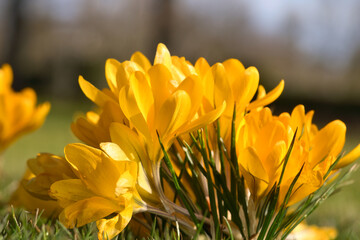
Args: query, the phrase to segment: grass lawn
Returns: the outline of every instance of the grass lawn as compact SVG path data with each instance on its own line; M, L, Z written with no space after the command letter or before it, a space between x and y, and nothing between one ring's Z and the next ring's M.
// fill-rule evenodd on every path
M52 102L52 108L46 121L42 128L35 132L24 136L8 148L3 156L3 178L7 183L20 179L25 169L27 159L35 157L38 152L48 152L60 155L63 155L64 146L69 143L79 142L73 135L70 129L70 125L76 115L91 109L91 104L87 102L83 104L57 100ZM360 234L360 192L357 187L360 186L360 170L351 176L355 183L345 187L320 206L308 220L308 223L312 224L337 227L340 234L338 239L357 239ZM348 143L346 148L354 147L359 141L359 137L349 135L347 141ZM3 200L6 200L6 193L12 189L7 187L7 191L0 191ZM1 209L0 214L6 214ZM1 185L4 186L4 180ZM3 215L0 219L4 219Z

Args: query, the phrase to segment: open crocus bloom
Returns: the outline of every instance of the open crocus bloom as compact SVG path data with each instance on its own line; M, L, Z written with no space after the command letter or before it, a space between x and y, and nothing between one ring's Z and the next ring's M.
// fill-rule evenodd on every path
M38 128L42 125L50 109L50 104L47 102L36 107L36 94L33 89L29 88L24 89L20 92L14 92L11 87L13 77L12 68L6 64L0 68L0 153L4 150L15 140L22 135Z
M104 151L81 144L70 144L65 147L65 156L67 161L71 166L77 178L57 181L51 185L50 192L50 196L57 200L60 206L64 208L59 217L60 221L67 227L72 228L76 226L79 227L91 222L96 221L99 229L99 239L113 237L123 230L130 220L134 211L138 208L134 200L138 195L135 187L137 176L137 163L126 158L119 148L110 143L105 143L101 146L106 150Z

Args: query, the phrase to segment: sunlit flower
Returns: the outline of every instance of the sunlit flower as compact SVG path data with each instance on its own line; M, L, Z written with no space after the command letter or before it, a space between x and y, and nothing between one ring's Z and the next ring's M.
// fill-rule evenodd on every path
M200 58L195 64L195 68L197 73L200 77L204 91L203 107L206 108L210 106L214 107L220 105L225 101L226 103L226 109L220 118L220 126L221 136L225 141L229 141L230 135L231 121L235 104L236 104L237 126L246 112L258 109L271 103L279 97L283 90L284 86L284 81L281 81L276 88L266 94L265 90L259 83L259 71L254 67L245 68L239 60L235 59L229 59L221 63L217 63L212 66L210 66L204 58ZM254 97L258 90L258 97L253 101L251 101Z
M284 198L286 193L295 177L302 168L300 176L294 187L293 193L290 198L288 205L293 204L301 200L322 186L326 174L330 167L336 160L340 153L344 145L346 128L345 124L339 120L333 121L320 130L312 123L313 112L305 113L304 107L300 105L295 108L291 114L283 113L279 117L273 116L270 110L266 108L256 112L251 112L245 116L241 126L238 131L237 142L237 152L240 169L255 200L260 198L270 190L275 183L279 181L280 174L283 168L285 156L289 150L292 139L295 137L293 147L285 169L280 189L280 201ZM340 167L355 160L360 154L360 145L350 153L339 160ZM294 135L297 129L297 136Z
M137 207L134 201L134 197L138 196L135 187L137 176L137 163L126 158L122 151L115 144L109 143L105 143L101 145L104 151L81 144L70 144L65 147L65 156L67 161L71 166L77 178L57 181L51 185L50 192L50 196L57 200L60 206L64 208L59 217L60 221L68 228L79 227L91 222L96 221L99 230L98 239L106 238L112 238L122 231L131 219L133 212Z
M36 107L36 94L33 89L29 88L24 89L20 92L14 92L11 87L13 77L12 68L5 63L0 70L0 152L4 151L12 142L22 135L32 131L40 127L43 123L51 105L47 102Z
M145 140L147 151L152 161L158 161L161 156L161 152L157 133L159 135L166 149L169 148L174 138L208 124L218 118L224 109L225 105L221 104L215 109L211 110L200 117L197 114L202 101L203 92L201 80L197 76L193 67L182 59L176 57L172 58L165 45L159 44L153 65L151 65L147 58L137 51L131 58L131 60L120 63L112 59L108 60L105 67L107 80L109 88L101 91L80 77L79 82L82 89L87 97L96 103L99 107L103 107L108 101L118 104L129 123L128 126L135 129ZM123 124L124 121L117 121ZM175 64L171 63L173 59Z

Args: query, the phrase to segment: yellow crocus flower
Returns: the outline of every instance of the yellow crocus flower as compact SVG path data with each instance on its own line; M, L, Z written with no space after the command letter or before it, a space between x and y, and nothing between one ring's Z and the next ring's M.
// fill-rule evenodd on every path
M256 202L266 194L279 179L284 162L284 158L290 146L291 141L295 137L295 140L291 154L286 166L280 188L280 201L281 203L293 180L302 168L300 176L294 187L293 193L290 197L288 205L291 205L301 200L322 186L324 182L324 177L330 167L339 155L344 145L346 128L345 124L339 120L332 121L323 128L319 130L312 122L313 111L305 114L304 106L300 105L295 108L291 114L283 113L279 117L273 116L270 110L266 108L247 114L242 122L238 131L237 140L237 152L240 170L244 177L251 193ZM354 150L344 157L340 159L337 166L345 166L360 156L359 145ZM298 128L296 136L293 135Z
M50 104L47 102L36 107L36 94L33 89L29 88L24 89L20 92L14 92L11 87L13 77L12 68L6 64L0 68L0 152L4 151L10 144L23 134L30 132L40 127L43 123L50 109Z
M204 58L200 58L195 64L195 69L202 81L202 86L204 90L204 97L203 108L216 107L224 101L226 102L226 109L219 119L220 123L221 137L228 143L230 136L231 121L235 103L236 107L237 118L236 125L240 124L242 117L248 112L260 108L269 104L276 100L282 92L284 87L284 81L281 81L273 90L266 94L265 90L259 83L259 71L254 67L245 68L239 60L235 59L229 59L221 63L217 63L212 66L210 66ZM257 91L258 91L258 98L253 101L251 101Z
M98 239L108 238L110 239L120 233L130 220L134 211L140 207L134 203L134 198L138 196L135 187L137 176L137 163L128 159L120 149L112 143L104 143L100 146L104 149L104 151L81 144L70 144L65 147L65 157L75 174L76 178L57 181L50 186L50 196L57 200L59 204L63 209L59 217L60 221L68 228L79 227L91 222L96 221L99 232Z
M124 114L128 123L125 121L118 121L116 122L124 123L141 135L145 140L147 152L151 160L155 162L159 161L162 155L158 141L158 133L166 149L168 149L175 138L185 133L195 130L212 122L218 118L225 108L225 104L222 104L217 108L207 112L200 117L197 113L202 102L203 91L201 81L195 73L195 69L187 62L183 58L172 57L164 44L159 44L153 65L139 52L135 53L131 58L131 60L120 63L112 59L108 60L105 67L107 80L109 87L108 89L99 90L80 76L79 83L85 95L100 107L103 108L108 101L119 105L121 110L117 110ZM78 130L75 124L73 129ZM186 70L184 73L182 69Z

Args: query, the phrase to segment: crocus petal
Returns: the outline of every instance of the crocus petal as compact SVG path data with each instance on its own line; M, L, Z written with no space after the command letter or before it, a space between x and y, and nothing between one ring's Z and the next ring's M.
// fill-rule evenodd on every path
M150 68L148 73L150 78L151 86L153 93L155 108L155 112L157 113L162 105L175 89L175 87L171 85L172 76L171 73L168 68L161 64L159 64Z
M146 120L140 111L136 101L135 96L133 90L128 86L126 86L122 88L120 92L119 97L120 106L126 117L135 127L146 139L150 139L151 134L150 134Z
M190 96L191 102L191 112L189 116L190 117L194 116L196 112L197 112L202 101L203 95L202 87L201 84L200 80L197 76L193 75L188 77L184 80L181 83L178 87L177 90L183 90Z
M99 230L98 237L101 240L104 236L105 238L106 239L112 239L124 229L130 221L132 217L133 211L133 209L131 205L129 205L117 215L114 217L110 219L102 219L96 222L98 230Z
M169 51L165 45L161 43L159 43L157 47L157 49L154 61L154 65L158 64L162 64L166 66L169 69L171 69L172 62L171 61L171 56Z
M337 169L342 168L350 164L360 157L360 144L356 146L356 147L343 157L342 157L338 163L335 167L334 170Z
M114 59L107 59L105 66L105 74L108 85L112 92L117 93L118 93L119 89L118 91L117 81L116 78L118 70L121 64L121 63Z
M345 141L346 126L341 120L336 120L331 122L321 129L313 139L311 144L312 148L310 152L310 163L314 166L324 159L328 155L337 156L341 151L344 145Z
M265 106L271 103L277 99L281 94L284 88L284 82L285 81L281 80L277 87L276 87L267 94L262 98L256 100L249 104L249 105L247 108L249 111L253 109L255 109L259 107Z
M151 65L150 61L140 52L135 52L131 57L130 61L137 63L141 68L142 66L143 71L146 72L150 69Z
M149 112L154 103L154 99L153 97L151 88L146 78L145 79L145 75L140 72L137 72L131 76L130 79L130 86L132 89L138 107L145 120L147 121Z
M111 138L113 142L117 144L126 154L128 158L138 163L138 188L139 192L144 193L148 195L152 193L152 189L146 176L145 171L151 173L150 161L146 153L143 145L141 145L141 140L138 135L126 126L122 124L118 123L113 123L110 127Z
M159 131L160 137L168 138L169 137L175 137L174 132L183 125L189 120L189 115L191 108L191 100L189 96L186 92L182 90L178 90L168 99L164 103L161 108L157 117L157 124L156 129Z
M184 134L187 133L194 131L211 123L218 119L225 110L226 106L226 104L224 101L223 104L219 107L207 113L192 121L188 124L184 126L178 130L178 135Z
M65 207L78 201L92 197L94 194L90 191L85 186L80 179L66 179L68 180L64 180L58 181L56 182L51 185L49 195L53 198L57 200L59 202L60 206Z
M210 66L206 60L205 58L200 58L196 61L195 65L195 69L198 74L199 74L200 78L203 78L208 71L209 71L210 67Z
M238 152L238 158L239 164L241 164L247 172L256 177L266 182L270 181L269 180L268 178L268 174L265 169L254 148L250 147L247 147L247 148Z
M115 197L114 189L116 189L117 183L122 174L126 171L132 171L133 179L137 177L136 163L129 161L115 161L111 159L104 153L100 150L81 144L68 144L65 148L65 155L68 162L77 170L79 177L91 191L101 196L105 196L111 198Z
M92 101L95 103L100 107L104 106L104 104L108 101L114 101L114 99L113 99L95 87L81 76L79 76L79 83L80 87L85 95Z
M2 93L8 90L11 86L13 78L13 73L11 68L9 64L3 64L1 68L0 69L0 80L1 78L0 85L0 93Z
M233 110L233 106L234 100L232 94L231 88L228 80L227 77L225 69L223 65L219 63L217 63L212 67L212 71L214 79L214 98L215 106L221 106L224 101L226 102L226 108L224 114L227 115L232 115Z
M239 97L239 91L245 87L242 82L243 82L241 78L245 69L243 65L239 60L235 59L229 59L225 61L224 60L223 65L226 71L228 78L228 80L232 89L233 95L236 100L238 95Z
M109 157L115 160L123 161L125 160L129 160L129 159L127 155L117 144L110 142L102 142L104 143L100 143L100 147L105 153L109 155Z
M115 202L101 197L94 196L93 197L78 201L66 207L61 213L59 217L60 222L66 227L69 228L79 227L91 222L93 222L105 217L106 217L115 212L118 212L122 210L122 207Z

